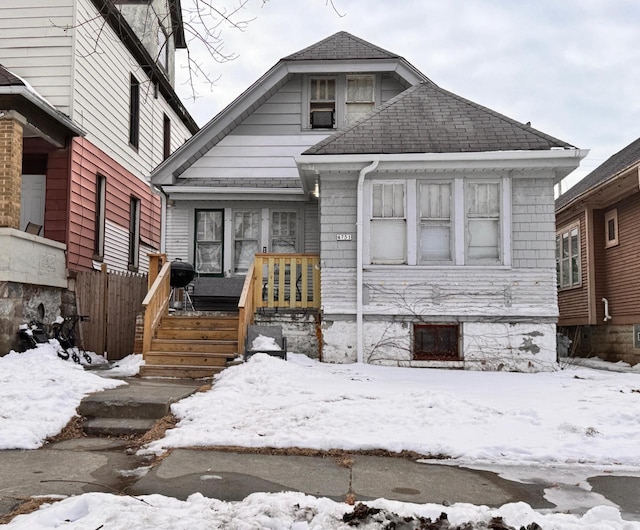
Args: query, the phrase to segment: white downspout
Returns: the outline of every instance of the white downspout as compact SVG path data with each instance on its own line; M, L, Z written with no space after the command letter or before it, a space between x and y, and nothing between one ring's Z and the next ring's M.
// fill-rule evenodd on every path
M357 271L356 285L357 289L356 300L356 317L357 351L357 363L364 363L363 352L363 240L364 182L366 176L378 167L379 160L375 159L367 166L360 170L357 187L357 222L356 226L357 230L356 236L357 242Z
M606 298L602 298L602 302L604 303L604 322L608 322L607 321L612 319L611 315L609 313L609 306L608 299Z

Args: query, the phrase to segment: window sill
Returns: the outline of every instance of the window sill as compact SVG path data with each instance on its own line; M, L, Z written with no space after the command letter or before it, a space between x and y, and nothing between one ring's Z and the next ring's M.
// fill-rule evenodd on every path
M418 265L397 264L397 265L366 264L362 266L366 270L396 270L399 268L410 268L416 270L450 270L453 268L457 269L480 270L492 269L497 270L510 270L514 267L500 264L490 264L456 265L452 263L447 264L427 265L422 264Z
M559 292L564 292L578 289L582 288L582 283L576 285L564 287L557 286L558 293Z

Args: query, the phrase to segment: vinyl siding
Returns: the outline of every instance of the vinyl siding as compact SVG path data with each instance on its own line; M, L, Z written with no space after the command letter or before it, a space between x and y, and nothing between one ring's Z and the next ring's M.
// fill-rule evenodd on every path
M70 88L72 84L73 29L66 31L62 28L73 26L73 16L74 0L33 0L7 1L0 2L0 64L28 81L38 93L64 113L69 114L71 105L70 101Z
M158 249L160 236L160 198L153 194L147 184L136 177L98 148L85 139L75 138L72 145L71 180L68 255L69 268L73 270L86 270L94 267L93 258L94 250L96 199L96 179L97 173L107 178L106 201L106 223L112 225L109 234L105 233L105 245L104 262L112 268L123 270L127 270L129 217L129 202L132 195L141 200L140 233L142 244Z
M74 102L72 118L88 131L87 138L122 163L125 168L140 178L145 178L163 159L163 114L171 119L172 150L177 149L190 135L187 129L161 95L154 97L153 86L144 72L108 25L104 24L101 18L96 19L97 13L90 0L78 0L78 20L81 24L76 31L76 68L74 90ZM140 82L139 148L135 149L129 145L129 118L130 74ZM96 42L96 35L100 36Z
M398 95L405 90L409 86L404 86L401 84L389 74L382 74L380 80L381 78L381 99L383 103L389 100Z

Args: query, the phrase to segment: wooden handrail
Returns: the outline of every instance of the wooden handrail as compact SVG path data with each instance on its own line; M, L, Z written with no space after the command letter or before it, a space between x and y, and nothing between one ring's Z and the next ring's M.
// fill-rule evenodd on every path
M254 293L254 284L256 280L255 273L255 263L252 263L247 273L238 305L239 312L238 335L238 353L243 356L245 349L245 342L249 325L253 324L255 309L253 291Z
M165 262L143 301L142 305L145 311L144 320L143 345L143 357L150 351L152 339L155 335L158 326L163 316L168 314L168 309L170 293L171 262Z
M262 253L255 256L255 279L253 287L254 299L254 309L262 307L277 309L278 308L301 309L320 309L320 277L319 256L315 254L288 254Z

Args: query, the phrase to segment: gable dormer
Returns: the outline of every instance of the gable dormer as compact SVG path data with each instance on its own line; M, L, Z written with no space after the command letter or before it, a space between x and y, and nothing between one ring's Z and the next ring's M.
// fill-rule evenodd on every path
M165 74L173 87L175 79L175 51L186 47L184 31L182 20L180 0L113 0L115 4L150 55Z

